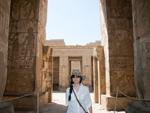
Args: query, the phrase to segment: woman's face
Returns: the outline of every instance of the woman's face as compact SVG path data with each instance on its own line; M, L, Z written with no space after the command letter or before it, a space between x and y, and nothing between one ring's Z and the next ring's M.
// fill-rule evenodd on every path
M75 75L72 79L74 83L75 84L79 84L80 82L80 76L76 75Z

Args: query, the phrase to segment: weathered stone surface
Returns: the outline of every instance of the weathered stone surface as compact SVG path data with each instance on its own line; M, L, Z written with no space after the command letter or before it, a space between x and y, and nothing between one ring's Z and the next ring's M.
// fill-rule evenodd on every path
M105 109L109 111L116 111L114 110L121 111L121 110L124 111L125 109L126 108L127 108L129 102L131 102L131 100L130 100L125 97L118 97L117 99L114 97L106 95L102 95L101 99L102 103L102 104L104 108Z
M8 1L2 0L0 2L0 26L1 24L0 29L0 71L1 69L0 76L0 100L2 99L5 88L7 76L7 58L8 42L9 27L9 23L10 9L10 4L11 0L6 0Z
M35 66L36 46L37 28L37 24L36 17L37 13L35 11L37 7L36 6L36 1L30 0L32 1L27 1L23 0L23 1L12 0L11 3L11 8L10 27L9 38L8 57L8 77L6 91L5 95L6 94L20 95L20 94L32 92L35 88L34 83L35 85L35 71L34 73ZM24 82L21 81L23 80ZM32 22L31 20L32 18Z
M53 57L53 86L54 90L58 90L59 86L59 57Z
M89 86L91 91L93 89L92 86L92 68L95 68L91 66L93 61L91 59L93 55L94 57L94 51L93 46L61 46L55 47L57 46L52 46L53 48L53 57L59 57L59 66L54 62L53 61L54 65L53 67L57 67L59 68L59 77L55 77L58 76L57 74L55 75L53 75L56 81L53 82L55 83L59 78L59 90L64 91L65 91L69 84L70 75L73 69L78 69L83 73L81 74L85 75L85 81L84 79L83 83ZM97 67L96 65L95 70Z
M116 95L116 91L118 87L119 90L120 91L128 95L129 96L133 96L134 98L135 94L134 83L133 84L134 77L129 69L129 71L124 71L114 70L116 71L112 71L109 73L113 75L111 77L111 81L113 84L112 83L110 87L111 89L111 95L114 96ZM118 94L120 95L118 96L124 96L122 95Z
M102 33L103 37L102 41L102 45L104 45L105 65L106 85L106 95L110 96L114 96L116 93L117 86L122 91L126 91L124 92L128 95L135 96L134 77L134 69L133 48L133 44L132 15L132 4L131 0L103 0L101 1L102 9L102 13L101 11L102 17L101 19L103 23L102 26ZM108 105L112 104L114 100L110 101L108 101ZM122 97L120 100L125 101ZM109 106L109 110L111 106ZM119 107L116 109L120 109Z
M98 46L96 49L97 53L98 63L98 89L99 101L97 102L101 103L101 96L102 94L106 94L106 83L105 79L106 81L105 74L105 63L104 52L104 48L102 46Z
M122 56L125 57L125 56L133 58L133 43L132 30L127 29L129 30L117 29L112 28L110 29L109 30L108 34L110 34L109 37L109 52L110 56L116 56L114 57L118 56ZM129 62L133 62L132 60ZM117 52L116 50L117 48ZM111 24L110 25L111 27Z
M46 45L43 49L43 59L42 72L41 76L42 76L41 80L40 93L40 106L41 106L48 103L52 101L52 93L53 87L52 80L53 82L52 77L53 79L52 74L52 48L51 48L47 46Z
M57 48L56 56L63 55L56 67L60 66L59 73L63 73L59 79L61 87L65 89L68 85L70 70L68 64L75 68L82 67L81 72L86 75L85 84L92 86L93 74L95 78L95 85L99 83L95 91L97 98L101 98L100 95L105 94L105 98L101 100L109 110L113 110L116 91L117 87L126 94L131 96L135 96L134 77L135 73L136 85L139 99L150 99L150 71L150 28L150 17L149 13L150 7L150 1L132 0L132 5L130 0L101 0L102 16L102 35L103 33L102 45L104 45L104 50L105 60L104 56L98 55L99 64L96 60L90 58L92 57L93 51L90 47L84 48L78 45L76 49L71 46L64 49ZM14 96L18 96L27 93L35 93L35 95L31 97L27 97L14 102L15 108L20 110L24 108L30 113L39 112L39 106L46 103L51 102L52 96L52 73L52 51L47 47L43 47L45 34L47 0L20 0L22 1L14 0L1 0L0 3L0 68L1 71L0 76L0 100L4 92L7 72L7 65L8 67L8 77L5 95ZM132 112L142 112L146 113L145 109L148 109L137 103L133 103L130 107ZM117 105L117 110L124 108L128 102L120 93ZM56 44L64 46L64 42L61 41ZM105 75L96 76L98 66L99 68L98 74L103 74ZM149 106L150 102L145 102L145 105ZM134 28L134 42L133 39L133 33L132 28ZM134 63L133 61L133 52L135 57ZM133 27L132 24L132 13L133 15ZM133 14L131 9L133 3ZM70 57L66 55L69 51ZM7 53L8 55L8 66L7 63ZM10 11L10 2L11 4L11 14ZM54 79L55 83L59 81ZM134 43L134 52L133 49L133 41ZM96 67L92 71L92 67ZM9 15L10 17L10 25L9 22ZM9 40L8 37L8 31L9 33ZM51 46L55 43L51 43ZM81 62L82 66L79 66ZM106 72L103 72L105 68ZM141 109L138 111L135 109ZM9 42L9 48L8 45L8 40Z
M47 82L45 78L44 77L44 81L42 78L44 76L42 72L42 65L43 61L42 57L43 53L43 49L45 33L46 18L47 6L47 0L23 0L19 1L15 0L11 0L11 4L10 23L9 42L8 53L8 75L7 86L5 91L5 95L12 96L19 96L25 93L32 93L36 94L31 97L27 97L14 102L15 106L15 108L24 109L30 109L30 111L38 113L39 111L40 99L39 95L46 95L48 99L50 97L45 94L42 94L47 90L48 92L48 88L46 86ZM50 71L46 71L48 74L52 72ZM43 80L43 84L41 81Z
M47 15L47 4L48 0L38 0L40 1L36 1L36 3L39 3L38 13L38 18L37 37L37 41L36 50L37 48L36 55L36 87L38 93L39 91L39 98L37 98L37 112L39 112L39 107L52 101L52 92L53 88L52 83L52 49L46 46L44 48L44 42L46 35L45 31Z
M134 36L134 47L135 65L135 77L137 89L138 98L143 99L150 99L150 79L150 43L150 13L149 15L150 7L150 1L146 0L145 1L137 0L132 0L133 2L133 18ZM150 103L144 103L148 106L150 106Z
M133 102L129 103L129 104L126 110L126 113L150 113L150 107L149 106L145 106L145 103L138 101Z
M45 46L50 46L48 45L53 46L59 47L60 46L65 46L65 44L64 39L54 39L56 40L52 39L54 40L46 40L45 42Z
M107 9L108 18L132 18L131 7L132 3L131 5L131 0L121 0L123 1L117 0L106 0L107 2L107 7L108 11Z
M99 93L98 82L98 75L99 77L98 72L98 61L97 57L93 56L95 57L92 57L92 61L91 61L93 65L90 66L93 67L92 71L91 72L93 75L91 79L93 79L93 83L94 95L94 99L97 104L99 101L99 96L101 96L97 93Z
M3 103L0 103L0 113L14 113L14 108L12 103L5 102L1 102Z

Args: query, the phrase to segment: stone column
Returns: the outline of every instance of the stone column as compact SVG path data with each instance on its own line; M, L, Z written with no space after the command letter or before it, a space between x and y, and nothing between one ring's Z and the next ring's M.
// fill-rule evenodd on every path
M132 12L132 5L131 0L123 0L125 1L119 0L105 0L107 1L102 0L101 2L103 6L102 5L103 11L103 15L105 15L103 21L105 25L103 29L105 34L103 36L102 45L104 45L105 59L105 66L106 72L105 70L106 78L106 95L103 95L102 100L103 98L102 102L104 105L108 110L112 110L114 109L115 101L115 97L117 90L117 88L124 93L130 96L135 96L134 78L133 67L133 41ZM120 94L117 103L117 110L125 109L123 108L127 106L127 104L128 100Z
M15 0L11 0L11 10L9 39L8 56L8 78L5 95L10 96L14 96L13 97L22 95L28 93L34 94L33 96L27 97L14 102L15 104L15 108L24 109L28 109L32 110L29 112L38 113L39 111L39 95L41 87L41 76L42 62L42 58L43 44L45 36L44 33L45 33L46 15L45 17L46 13L47 0L19 0L21 1Z
M49 103L52 102L52 97L53 87L53 83L52 85L53 81L53 55L52 57L53 49L51 48L49 48L49 58L48 62L49 66L48 65L49 68L47 74L48 75L47 78L48 78L47 81L48 95L48 101Z
M98 70L97 59L94 55L93 60L93 76L94 90L94 99L97 104L99 99L98 90L99 90L98 87Z
M43 51L43 59L42 74L41 84L40 91L40 104L41 106L51 102L52 100L52 92L53 88L51 87L53 87L52 82L52 48L48 47L49 46L44 46Z
M142 0L132 0L133 6L133 19L134 37L134 58L135 64L134 71L136 84L137 94L139 99L141 99L150 100L150 62L150 15L149 10L150 12L150 1L148 0L140 1ZM129 106L129 112L132 113L137 111L137 109L143 113L150 112L149 108L150 104L149 102L143 102L145 101L140 102L136 102L138 101L131 103Z
M10 10L10 4L11 0L6 0L8 1L2 0L0 0L0 26L1 24L0 29L0 71L1 69L0 76L0 100L2 99L5 88L7 76L7 60L8 46L8 42L9 26Z
M69 71L68 68L69 70L68 65L69 65L68 60L68 56L60 56L60 60L59 64L60 62L59 66L60 64L59 69L59 90L66 91L64 90L68 87L69 83L69 76L70 78L69 73Z
M92 80L91 76L92 78L91 70L92 66L91 68L91 56L83 56L82 59L82 66L83 72L82 72L84 76L85 74L85 78L84 82L83 80L84 84L89 84L89 87L91 90L92 86L92 81L90 80Z
M104 56L104 51L102 46L98 46L96 49L97 53L98 63L98 70L99 68L98 75L98 91L99 99L99 103L101 103L101 95L106 94L106 83L105 78L106 80L105 75L105 66L104 59L105 61Z

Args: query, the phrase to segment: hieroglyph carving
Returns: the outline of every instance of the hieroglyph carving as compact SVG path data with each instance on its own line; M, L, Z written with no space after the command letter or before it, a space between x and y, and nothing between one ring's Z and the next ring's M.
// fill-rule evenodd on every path
M33 33L33 29L31 28L29 28L26 36L26 34L23 34L23 37L22 34L17 33L11 34L10 38L9 39L9 61L12 67L15 65L15 67L21 68L25 67L23 68L31 68L33 63L33 58L35 55L35 37ZM22 39L21 37L22 35Z

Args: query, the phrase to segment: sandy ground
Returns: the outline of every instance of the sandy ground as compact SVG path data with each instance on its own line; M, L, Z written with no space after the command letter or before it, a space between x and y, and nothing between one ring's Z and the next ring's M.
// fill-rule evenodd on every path
M59 93L55 92L54 94L53 92L53 103L51 103L47 105L45 105L41 112L42 113L66 113L65 100L65 93ZM93 113L126 113L124 111L120 112L108 111L104 110L102 106L93 102ZM92 102L93 100L93 94L91 94Z

